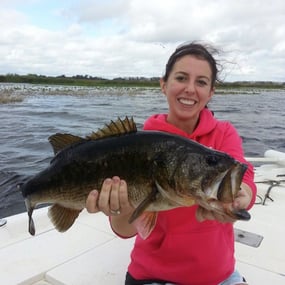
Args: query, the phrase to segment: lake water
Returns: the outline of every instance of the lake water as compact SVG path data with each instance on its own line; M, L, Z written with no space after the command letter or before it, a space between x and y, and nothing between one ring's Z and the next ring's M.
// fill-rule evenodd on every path
M14 96L22 98L22 101L0 105L0 218L25 211L24 201L16 186L20 182L24 181L27 177L36 173L46 167L53 155L52 149L48 142L48 137L57 132L66 132L81 136L87 135L101 127L106 123L119 117L132 116L140 129L146 117L156 113L167 112L167 104L165 98L158 89L124 88L91 88L73 87L0 84L0 100L4 89ZM239 94L235 91L227 95L215 94L209 106L214 112L217 118L223 120L229 120L237 129L243 140L246 156L262 156L267 149L273 149L285 152L285 91L272 91L264 90L257 92L249 92L245 94Z

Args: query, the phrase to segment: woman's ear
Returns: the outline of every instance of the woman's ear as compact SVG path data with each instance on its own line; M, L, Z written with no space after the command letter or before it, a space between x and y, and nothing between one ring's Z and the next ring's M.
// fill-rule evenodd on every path
M209 97L209 101L211 99L215 92L215 87L213 87L210 92Z
M162 93L163 93L165 94L166 92L165 93L166 89L165 91L166 86L166 82L162 79L164 78L160 78L160 86Z

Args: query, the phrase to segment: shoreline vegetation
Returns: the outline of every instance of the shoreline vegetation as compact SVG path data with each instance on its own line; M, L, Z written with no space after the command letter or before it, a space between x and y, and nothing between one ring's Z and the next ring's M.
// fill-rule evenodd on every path
M67 76L63 75L57 76L50 76L31 74L26 75L10 74L0 75L0 104L20 102L24 100L24 96L28 94L32 94L41 92L46 95L83 95L90 94L96 90L107 88L114 89L114 92L119 93L127 92L136 95L138 90L151 89L155 89L159 90L159 77L146 78L144 77L120 77L112 79L108 79L86 75ZM216 94L259 94L261 90L277 91L285 91L285 82L259 81L240 81L236 82L218 82L216 85Z
M112 79L107 79L98 77L94 77L87 75L78 75L69 77L64 75L56 76L49 76L33 74L24 75L12 74L8 74L6 75L0 75L0 83L22 83L37 84L60 85L68 85L92 87L159 87L159 77L153 77L149 78L143 77L120 77ZM217 83L217 89L221 88L224 89L228 88L232 89L239 88L251 88L274 89L285 89L285 82L259 81L238 81L234 82L225 82Z

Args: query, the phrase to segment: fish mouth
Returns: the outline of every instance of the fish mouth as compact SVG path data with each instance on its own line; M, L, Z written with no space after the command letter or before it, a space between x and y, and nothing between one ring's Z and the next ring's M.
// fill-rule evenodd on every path
M217 192L217 199L222 202L224 203L228 203L233 202L233 201L237 194L240 189L240 188L244 174L247 169L247 165L237 162L225 173L225 174L220 184L219 185Z
M237 196L239 190L241 185L243 176L247 169L247 165L236 161L231 168L222 173L217 177L212 185L205 190L207 197L207 203L199 204L204 208L218 212L235 220L250 220L250 214L244 209L233 209L232 203Z
M230 168L220 174L204 191L206 195L208 200L218 200L223 203L229 203L233 202L233 201L236 196L238 191L239 191L243 176L247 168L247 165L240 163L236 161Z

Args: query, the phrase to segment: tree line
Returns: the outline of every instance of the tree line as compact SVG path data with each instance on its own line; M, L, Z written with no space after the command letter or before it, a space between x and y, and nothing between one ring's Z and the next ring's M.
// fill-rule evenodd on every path
M159 87L159 77L153 77L149 78L143 77L119 77L111 79L107 79L99 77L95 77L88 75L83 75L67 76L63 75L55 76L51 76L32 74L23 75L13 74L7 74L5 75L0 75L0 82L5 83L22 83L37 84L60 85L90 86L114 86L147 87ZM285 89L285 82L261 81L240 81L236 82L217 82L217 88L264 88L281 89Z
M120 77L112 79L107 79L99 77L95 77L88 75L83 75L67 76L63 75L57 76L49 76L33 74L22 75L14 74L8 74L4 75L0 75L0 82L13 83L22 83L37 84L60 85L64 85L87 86L140 86L159 87L159 78L153 77L154 78L136 77L129 77L123 78Z

